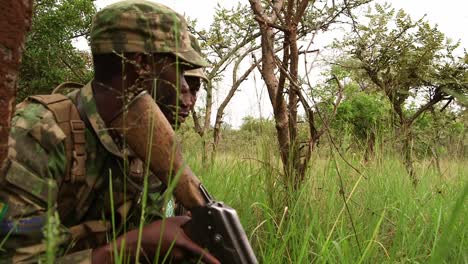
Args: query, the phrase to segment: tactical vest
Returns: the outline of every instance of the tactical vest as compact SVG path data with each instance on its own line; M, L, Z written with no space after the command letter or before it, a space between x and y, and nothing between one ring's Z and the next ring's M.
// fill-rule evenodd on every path
M42 95L30 96L29 99L45 106L53 115L58 125L65 135L64 143L64 147L66 158L65 174L63 178L59 183L59 191L58 196L64 199L57 199L57 210L61 218L68 218L69 214L74 214L79 220L86 212L86 205L90 194L93 190L88 185L86 181L87 177L86 172L86 142L85 133L87 124L90 125L85 114L79 109L80 101L78 90L76 98L71 98L61 93L68 93L74 90L82 88L84 85L70 82L66 82L56 87L50 95ZM110 231L111 224L107 221L93 220L83 222L77 225L70 227L69 230L74 241L82 241L82 243L77 243L77 247L82 247L79 245L90 241L100 241L98 244L104 241L106 232ZM129 157L129 166L126 180L133 189L141 191L141 187L144 179L144 163L138 158L130 154ZM149 180L148 190L151 192L163 192L165 187L156 176L152 175L153 181ZM131 207L128 201L115 210L124 220L128 214Z
M65 135L64 144L66 159L66 168L64 178L59 184L59 197L63 196L67 197L74 194L74 204L71 206L69 199L59 199L57 202L58 212L61 217L66 217L73 210L77 210L77 215L82 215L85 213L80 211L92 190L86 183L86 140L85 136L86 124L86 116L80 116L80 111L77 106L79 98L75 102L70 98L60 92L69 93L71 88L75 90L85 86L79 83L67 82L56 87L50 95L42 95L30 96L28 98L45 106L48 110L52 112L57 123ZM78 240L91 235L105 232L110 230L110 223L106 221L87 221L69 229L74 240ZM143 162L139 159L134 157L130 159L128 175L129 175L128 182L136 188L143 182L144 174L144 167ZM122 216L128 214L129 206L125 204L116 210ZM157 185L152 191L161 191L161 186Z
M59 198L63 195L67 196L74 193L75 206L70 206L71 199L58 199L57 204L57 209L60 216L65 217L75 209L78 215L85 213L80 211L92 190L86 183L86 140L85 135L86 125L81 116L77 107L71 98L60 93L62 89L78 89L84 86L78 83L66 82L56 87L50 95L39 95L27 97L31 100L39 103L45 106L48 110L52 112L58 125L65 135L64 143L64 147L66 159L65 174L62 180L59 184ZM96 220L94 221L87 221L78 225L69 228L73 240L77 241L93 235L92 239L98 239L99 234L103 234L110 230L110 222Z
M86 179L86 152L85 145L86 141L85 136L85 129L86 127L80 116L78 109L69 97L61 94L52 94L48 95L41 95L31 96L28 98L40 103L53 113L57 123L66 136L64 143L66 158L66 171L64 180L67 182L76 183L83 183Z

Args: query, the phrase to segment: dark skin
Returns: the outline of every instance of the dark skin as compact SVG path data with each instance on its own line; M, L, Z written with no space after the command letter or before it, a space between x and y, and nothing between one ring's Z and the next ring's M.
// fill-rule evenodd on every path
M172 126L176 128L181 124L185 122L191 111L192 111L197 99L197 94L200 88L200 78L196 77L184 76L185 81L180 83L179 87L174 86L170 87L165 87L157 86L156 91L153 95L158 105ZM198 78L198 84L196 83Z
M197 95L200 89L201 85L201 79L200 77L192 76L185 76L185 78L190 88L190 96L192 103L192 107L191 109L192 111L195 104L197 99Z
M121 110L123 105L122 95L127 91L137 87L141 90L143 89L153 94L156 101L168 120L174 127L184 121L195 104L198 88L189 86L182 72L187 68L186 64L178 64L175 57L171 55L159 54L152 56L141 54L131 54L126 57L129 62L125 67L125 72L105 79L95 79L92 84L98 112L106 124L110 124L111 122ZM209 264L220 264L218 260L195 243L184 233L182 226L191 218L185 217L172 217L164 219L164 225L162 220L155 221L143 227L141 240L140 261L150 260L152 264L157 249L160 248L160 255L165 256L167 252L175 262L190 258L200 259ZM124 241L126 256L136 256L138 240L138 230L131 230L116 239L118 245ZM113 263L113 244L108 244L93 250L92 255L92 263Z
M141 87L153 95L153 97L171 125L176 128L186 120L194 106L197 99L197 94L201 85L200 77L186 76L184 77L183 73L187 68L187 64L183 63L177 63L175 57L169 54L157 55L151 58L143 54L135 54L129 59L134 62L126 66L126 81L122 83L122 76L118 75L108 80L93 80L93 90L99 113L105 122L109 124L122 107L123 104L121 98L126 88L136 86ZM156 79L155 83L152 81Z
M153 259L156 255L159 247L159 255L162 260L165 256L168 251L172 260L170 263L177 263L183 260L190 259L198 260L199 259L208 264L219 264L219 261L196 244L185 234L181 228L190 218L186 216L178 216L176 217L167 218L163 221L155 221L145 226L142 231L140 256L139 261L143 263L154 263ZM121 248L123 242L125 246L125 256L136 257L136 252L138 240L138 228L124 234L116 239L117 248ZM92 263L115 263L113 256L113 244L108 244L97 249L93 250Z

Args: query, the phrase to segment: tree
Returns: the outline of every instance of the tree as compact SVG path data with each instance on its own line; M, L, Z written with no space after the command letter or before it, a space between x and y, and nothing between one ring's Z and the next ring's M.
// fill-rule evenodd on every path
M87 37L91 26L92 18L96 11L92 0L37 0L35 6L31 33L27 36L26 47L23 60L21 67L20 79L18 93L18 99L21 100L30 94L45 93L50 93L54 87L65 81L72 81L82 83L89 81L92 77L91 57L88 52L79 51L72 45L72 41L79 37Z
M306 84L303 80L308 78L307 74L301 77L299 73L299 58L300 54L308 55L311 51L307 49L300 52L298 42L305 35L314 36L319 30L327 30L332 23L337 22L337 18L367 1L352 0L348 1L333 1L283 0L269 1L249 0L254 15L260 29L262 50L261 67L261 73L266 85L273 109L280 154L284 169L285 182L291 183L294 188L298 187L304 179L314 144L327 128L328 122L337 111L332 111L332 116L326 119L321 115L323 127L319 130L317 123L316 113L306 97L302 86ZM304 107L309 127L309 139L301 140L298 136L298 108L300 104ZM337 94L335 110L341 95ZM281 58L277 55L278 50L282 50ZM338 79L334 78L340 87L342 87ZM309 81L308 88L313 89ZM278 41L278 35L280 35L280 41Z
M8 139L11 117L12 112L14 108L19 69L24 46L26 33L30 29L32 13L33 1L31 0L26 1L8 0L0 2L0 94L0 167L3 167L3 162L7 155L8 149Z
M238 74L241 64L245 63L245 58L251 53L260 47L254 42L260 35L253 20L250 15L248 7L240 4L232 9L226 9L218 6L216 10L214 20L208 31L203 30L199 31L195 30L195 23L192 21L191 32L201 40L201 45L211 66L207 71L207 77L208 81L205 86L206 99L203 111L193 112L193 116L197 133L201 136L204 153L202 157L203 161L206 165L208 152L207 144L205 136L207 132L210 128L214 89L223 77L227 69L232 70L232 83L230 89L217 110L214 128L213 129L212 160L214 160L217 146L221 136L221 128L225 109L242 83L255 68L255 64L251 64L242 74ZM204 117L199 116L199 112L204 112Z
M214 138L213 147L213 152L212 156L215 157L217 148L221 137L221 129L224 115L224 111L227 106L232 98L239 87L247 78L250 74L256 67L256 63L252 63L244 73L240 76L238 76L238 72L240 64L242 63L244 59L250 53L246 52L235 62L232 72L232 84L230 89L228 93L220 105L217 110L214 128L213 131L213 140Z
M346 85L345 89L343 102L338 106L337 113L337 117L334 123L340 134L346 131L346 127L349 127L353 136L353 142L357 142L357 146L364 146L364 160L367 162L374 156L375 146L377 136L382 130L381 128L389 121L388 114L388 104L382 96L374 91L364 91L359 89L357 85L353 84Z
M417 178L414 172L411 146L413 138L411 127L416 119L436 104L442 101L449 101L454 98L450 93L466 94L468 83L466 77L467 64L451 54L457 46L445 41L445 36L435 27L431 27L428 22L423 19L414 21L402 10L397 11L388 4L384 5L375 4L375 14L370 7L365 17L370 21L364 25L355 20L354 31L340 46L351 54L352 62L345 66L358 71L371 81L375 87L385 94L391 105L396 134L401 138L401 147L406 167L413 184L417 185ZM419 107L414 111L407 111L406 106L411 98L420 101Z

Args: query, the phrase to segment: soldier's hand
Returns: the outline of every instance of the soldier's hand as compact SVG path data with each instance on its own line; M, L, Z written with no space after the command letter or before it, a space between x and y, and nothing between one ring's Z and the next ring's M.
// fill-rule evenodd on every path
M167 253L175 261L192 258L199 259L208 264L220 264L219 261L205 250L193 242L183 231L182 226L191 219L186 216L178 216L156 221L145 226L142 231L140 255L140 260L148 260L153 264L156 253L159 247L159 256L164 257ZM125 257L129 256L134 257L136 256L138 237L138 228L124 234L116 240L118 251L121 247L124 242ZM113 263L113 242L92 251L92 263Z

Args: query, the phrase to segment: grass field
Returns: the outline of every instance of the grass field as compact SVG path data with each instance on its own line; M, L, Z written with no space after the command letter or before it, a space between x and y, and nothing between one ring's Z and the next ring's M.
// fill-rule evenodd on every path
M203 168L195 150L186 151L189 163L215 197L236 208L255 249L260 263L468 263L468 234L466 226L468 183L468 166L466 161L447 159L441 161L442 175L438 174L430 161L421 161L416 164L417 172L420 182L415 189L399 159L390 155L382 155L364 166L355 155L345 158L361 172L356 172L337 155L327 154L313 157L307 179L298 191L288 190L279 170L280 162L272 156L276 149L265 141L257 150L238 154L219 154L213 165Z

